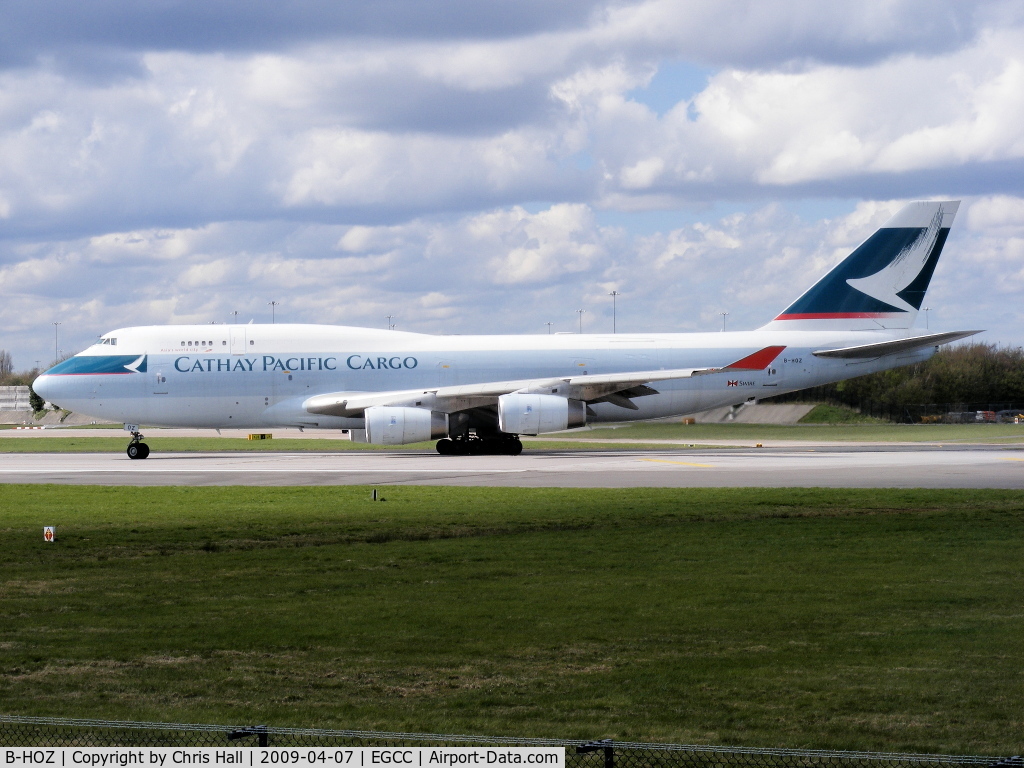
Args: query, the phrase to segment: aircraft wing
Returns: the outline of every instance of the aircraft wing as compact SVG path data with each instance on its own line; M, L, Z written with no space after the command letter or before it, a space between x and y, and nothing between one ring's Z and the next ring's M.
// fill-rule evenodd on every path
M423 407L451 413L477 407L496 404L500 396L515 392L553 394L589 402L595 402L623 391L630 391L622 397L656 394L656 390L643 386L648 382L686 378L706 369L680 369L601 375L583 375L558 378L526 379L379 393L357 392L340 392L314 396L304 401L303 406L307 412L327 415L353 417L362 415L366 408L377 406Z
M813 356L828 358L874 358L886 355L911 351L930 346L936 346L948 343L980 333L979 330L940 333L882 342L835 349L812 351Z
M532 379L525 379L385 392L343 392L322 394L308 398L302 405L310 413L347 417L360 416L366 408L377 406L421 407L451 413L494 404L500 396L513 393L552 394L589 403L610 402L632 410L638 409L630 398L653 394L658 391L646 385L656 382L724 372L760 370L768 366L785 347L766 347L723 368L696 368L579 375Z

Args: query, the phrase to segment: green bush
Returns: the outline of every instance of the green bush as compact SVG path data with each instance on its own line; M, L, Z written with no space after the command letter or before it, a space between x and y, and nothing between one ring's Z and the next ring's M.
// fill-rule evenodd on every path
M33 412L39 412L45 410L45 402L43 398L37 394L33 388L29 384L30 394L29 398L31 409L32 407Z

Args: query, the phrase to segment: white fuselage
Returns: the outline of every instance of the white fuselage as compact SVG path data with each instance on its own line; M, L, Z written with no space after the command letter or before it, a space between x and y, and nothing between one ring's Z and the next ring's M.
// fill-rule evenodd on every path
M104 335L117 344L96 344L78 355L80 373L46 373L36 380L36 391L55 404L96 418L147 425L216 428L304 427L309 428L362 428L363 418L320 415L306 411L302 404L313 395L337 392L364 393L433 388L496 381L673 369L722 367L768 346L786 347L765 370L729 371L655 383L656 394L635 397L636 411L608 402L592 403L589 422L627 421L680 415L766 397L921 361L933 355L935 347L870 359L845 360L814 357L814 351L906 337L907 331L761 331L675 334L440 336L325 325L199 325L125 328Z

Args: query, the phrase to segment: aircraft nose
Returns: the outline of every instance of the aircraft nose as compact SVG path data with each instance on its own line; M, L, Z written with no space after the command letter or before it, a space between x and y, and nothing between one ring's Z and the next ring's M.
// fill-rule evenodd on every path
M36 378L32 383L32 390L46 401L52 403L59 403L61 391L60 381L61 377L44 374Z

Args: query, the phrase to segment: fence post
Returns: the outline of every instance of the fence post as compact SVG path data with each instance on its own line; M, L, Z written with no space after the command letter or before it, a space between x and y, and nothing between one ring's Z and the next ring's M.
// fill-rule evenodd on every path
M596 740L577 746L576 751L577 754L585 754L597 751L602 750L604 754L604 768L614 768L614 748L612 739L604 739L602 740Z
M228 733L228 739L233 741L251 736L257 736L259 747L268 747L269 743L269 738L268 730L266 725L257 725L259 726L247 727Z

